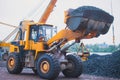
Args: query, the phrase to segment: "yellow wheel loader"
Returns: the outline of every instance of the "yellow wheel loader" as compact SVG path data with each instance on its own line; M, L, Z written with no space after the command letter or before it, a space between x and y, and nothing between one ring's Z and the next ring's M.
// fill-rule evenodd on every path
M6 66L9 73L13 74L17 74L21 73L21 72L24 67L29 68L31 68L34 72L40 76L40 78L49 79L53 80L53 79L57 78L60 72L62 71L62 72L66 77L70 77L74 78L75 77L79 77L82 73L83 69L82 64L82 62L79 56L71 54L67 55L66 50L68 47L63 48L64 46L68 41L75 40L75 42L80 42L81 39L89 39L94 37L98 37L101 34L106 34L109 29L110 25L113 21L113 17L107 13L98 8L92 7L89 6L80 8L73 10L69 10L65 12L65 23L67 24L65 29L62 30L57 33L56 32L56 28L52 25L46 24L46 21L52 11L55 4L57 0L51 0L43 15L39 21L40 22L36 23L32 21L22 21L20 24L19 28L17 28L18 32L15 38L15 40L9 43L4 42L0 42L0 46L3 47L9 47L9 55L7 59L7 64ZM56 33L55 35L53 36L54 33Z

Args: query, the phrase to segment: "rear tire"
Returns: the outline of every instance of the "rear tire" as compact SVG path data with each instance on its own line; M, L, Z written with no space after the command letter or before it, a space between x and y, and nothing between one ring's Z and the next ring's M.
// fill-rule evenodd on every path
M48 53L44 54L41 56L39 58L37 62L37 72L41 79L42 78L50 80L53 80L58 77L58 76L60 72L60 64L58 60L52 55L54 54L46 54Z
M82 68L82 62L79 56L71 54L69 55L66 56L66 57L68 61L68 65L72 65L72 67L70 68L68 68L62 71L63 74L67 77L73 77L71 78L79 77L82 73L83 69Z
M8 72L12 74L17 74L21 73L22 69L23 69L22 64L20 61L19 53L11 53L8 58L7 61L7 66L6 64Z

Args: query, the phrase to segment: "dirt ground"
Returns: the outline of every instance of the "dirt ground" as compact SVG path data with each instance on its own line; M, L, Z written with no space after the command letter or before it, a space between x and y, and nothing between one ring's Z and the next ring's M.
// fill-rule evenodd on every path
M5 62L1 62L0 60L0 80L43 80L45 79L41 79L39 76L35 75L31 69L25 69L27 68L23 69L23 70L21 74L16 74L18 75L13 74L9 74L7 71L6 67L5 66ZM56 80L120 80L120 79L115 79L111 78L101 77L89 75L83 74L78 78L65 78L63 74L61 72L60 74Z

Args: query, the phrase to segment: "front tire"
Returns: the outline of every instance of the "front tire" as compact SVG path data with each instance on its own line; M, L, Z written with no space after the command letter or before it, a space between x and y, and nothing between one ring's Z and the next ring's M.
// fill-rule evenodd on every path
M48 53L44 54L41 56L40 57L37 62L37 72L40 77L40 78L49 79L47 80L52 80L58 77L58 76L60 72L60 64L58 60L52 55L54 54L46 54Z
M62 71L63 74L67 77L73 77L71 78L79 77L82 73L83 69L82 68L82 62L79 56L71 54L69 55L66 56L66 57L68 61L68 64L67 65L71 66Z
M8 58L7 61L7 66L6 64L8 72L12 74L17 74L21 73L22 69L23 69L22 64L20 61L19 53L11 53Z

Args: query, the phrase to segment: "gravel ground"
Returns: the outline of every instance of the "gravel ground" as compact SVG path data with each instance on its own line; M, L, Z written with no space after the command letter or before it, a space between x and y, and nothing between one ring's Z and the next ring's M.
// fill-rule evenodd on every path
M6 67L5 66L5 62L1 62L0 60L0 80L45 80L38 77L40 76L35 75L32 71L31 69L25 69L27 68L23 69L22 73L17 75L13 74L9 74L7 71ZM120 80L120 79L116 79L104 77L98 77L93 75L89 75L83 74L78 78L65 78L63 74L61 72L60 74L56 80Z

